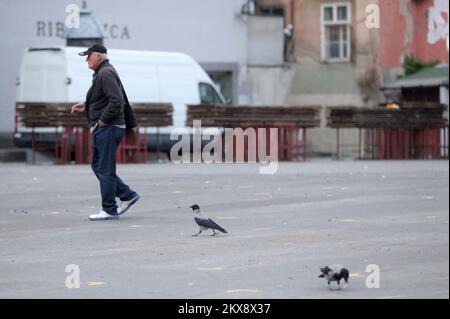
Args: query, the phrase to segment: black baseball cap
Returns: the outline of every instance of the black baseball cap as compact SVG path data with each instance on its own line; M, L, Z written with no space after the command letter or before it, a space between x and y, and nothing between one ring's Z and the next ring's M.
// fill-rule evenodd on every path
M98 44L94 44L94 45L90 47L85 51L79 53L80 56L85 56L95 52L98 53L102 53L106 54L107 52L107 50L105 46Z

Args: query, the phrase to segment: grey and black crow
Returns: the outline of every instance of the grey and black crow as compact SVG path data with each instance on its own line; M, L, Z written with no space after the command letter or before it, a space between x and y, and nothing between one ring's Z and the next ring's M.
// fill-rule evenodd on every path
M331 291L330 282L333 281L337 281L340 291L340 282L343 278L345 282L345 284L344 289L348 283L349 273L349 271L341 265L335 264L327 266L319 269L323 273L317 277L321 278L325 278L328 282L329 288Z
M198 226L199 227L199 231L197 234L193 235L194 237L199 235L203 230L211 229L213 231L213 235L210 236L215 236L217 233L214 231L217 230L223 233L228 233L225 229L220 226L207 216L200 211L200 206L196 204L189 207L194 211L194 220Z

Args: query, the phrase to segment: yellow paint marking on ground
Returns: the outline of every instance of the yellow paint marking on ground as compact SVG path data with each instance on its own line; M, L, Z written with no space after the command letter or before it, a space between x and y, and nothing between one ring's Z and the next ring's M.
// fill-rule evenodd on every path
M108 283L104 282L90 281L89 283L88 281L88 286L96 286L105 285Z
M339 221L343 222L354 222L354 220L352 219L346 219L342 220Z
M128 227L133 228L142 228L145 226L141 225L131 225Z
M365 277L360 273L356 272L354 273L350 273L350 277L354 277L358 278Z
M434 198L434 196L422 196L421 198L423 199L430 200Z
M57 211L53 211L53 212L48 213L51 215L61 215L62 213Z

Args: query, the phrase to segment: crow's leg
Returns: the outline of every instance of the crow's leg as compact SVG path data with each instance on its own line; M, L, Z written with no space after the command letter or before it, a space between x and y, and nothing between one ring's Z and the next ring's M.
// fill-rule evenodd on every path
M328 281L329 290L331 290L330 281Z
M214 234L210 236L215 236L217 234L214 229L212 229L213 233Z
M336 283L338 283L338 290L341 290L340 284L340 280Z
M197 236L202 232L201 228L198 233L194 235L191 236L195 237Z

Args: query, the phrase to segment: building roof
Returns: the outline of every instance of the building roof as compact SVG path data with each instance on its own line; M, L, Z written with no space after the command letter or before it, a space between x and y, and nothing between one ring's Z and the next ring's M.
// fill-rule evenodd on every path
M411 75L406 76L397 80L389 82L382 89L398 89L403 88L426 87L433 87L437 86L448 85L449 81L449 66L447 65L441 64L435 67L425 69Z
M100 23L89 11L83 10L80 13L80 24L79 28L65 28L64 34L67 39L74 39L97 38L103 38L104 36Z

